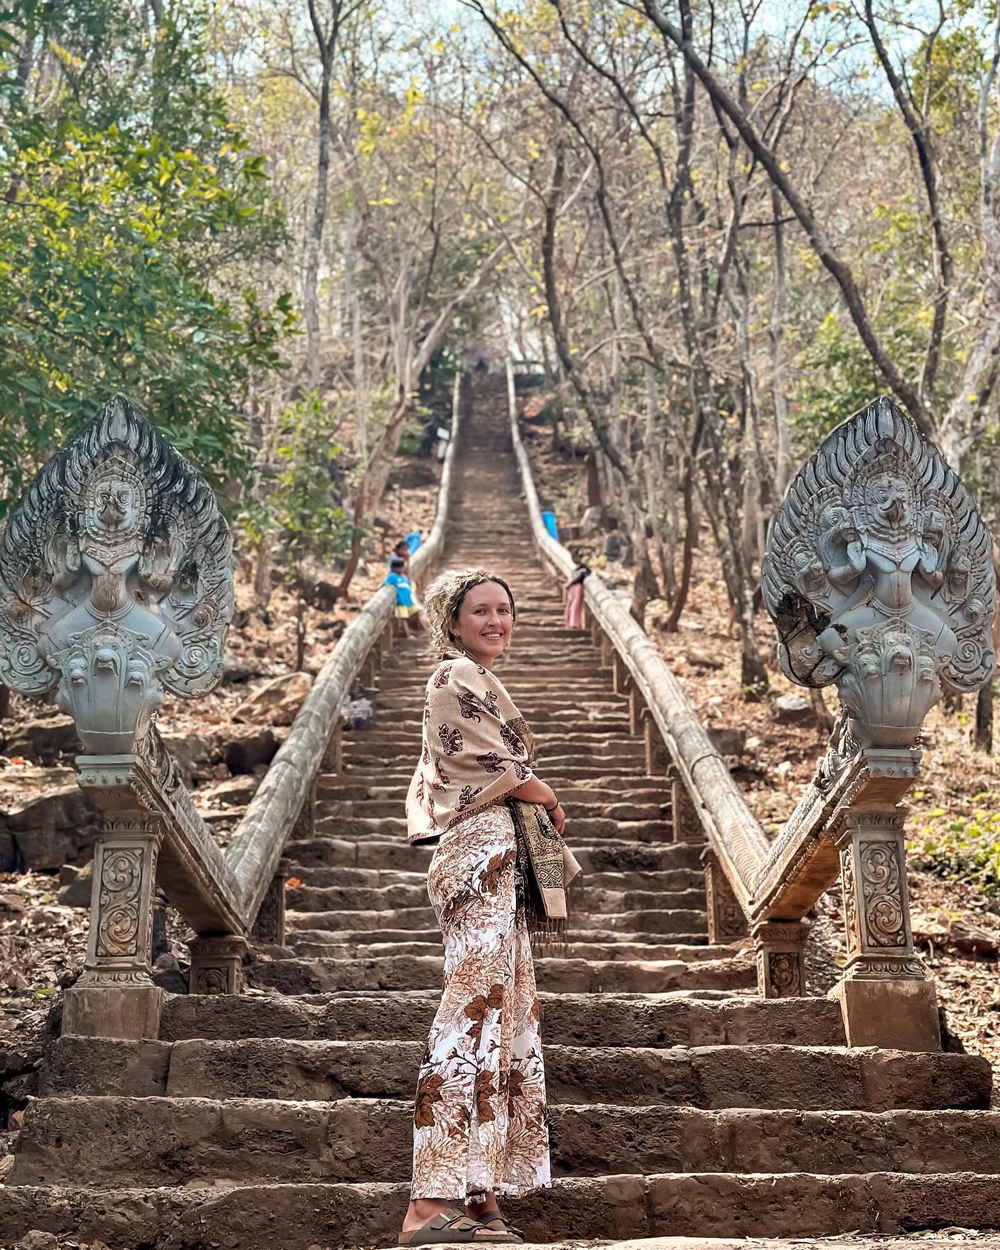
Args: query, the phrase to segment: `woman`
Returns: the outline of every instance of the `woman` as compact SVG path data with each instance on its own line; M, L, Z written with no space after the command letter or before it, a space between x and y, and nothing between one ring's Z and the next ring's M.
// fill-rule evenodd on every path
M434 645L445 658L428 682L421 756L406 799L410 842L438 841L428 874L428 892L442 931L445 948L445 985L419 1074L416 1097L412 1194L400 1236L400 1245L523 1240L499 1215L497 1194L519 1196L551 1183L538 1001L524 911L515 894L516 848L513 821L505 800L511 795L546 807L561 834L565 817L554 791L532 773L530 733L492 667L509 646L515 620L515 605L508 584L486 571L476 569L444 572L428 589L425 599Z
M575 566L573 571L566 583L566 593L564 619L565 629L581 629L583 625L583 611L585 591L584 584L586 577L590 575L591 570L581 559L578 552L574 551L573 555Z

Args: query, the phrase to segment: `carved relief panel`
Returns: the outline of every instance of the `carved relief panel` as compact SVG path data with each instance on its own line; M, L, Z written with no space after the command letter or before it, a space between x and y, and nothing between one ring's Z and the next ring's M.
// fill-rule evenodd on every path
M837 840L839 848L847 946L846 977L854 979L923 979L923 967L914 952L909 915L903 830L904 816L902 810L861 810L846 812Z
M835 682L848 714L849 732L858 746L905 746L914 743L925 715L946 689L975 691L993 675L994 659L990 630L996 597L990 538L964 485L910 420L884 397L836 429L800 470L772 524L762 574L763 599L779 630L782 669L792 681L817 688Z

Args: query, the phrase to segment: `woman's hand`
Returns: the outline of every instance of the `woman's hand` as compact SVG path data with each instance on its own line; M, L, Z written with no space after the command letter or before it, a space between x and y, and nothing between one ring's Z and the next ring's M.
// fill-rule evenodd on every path
M561 803L557 803L554 809L547 809L551 820L560 836L563 836L565 823L565 813Z

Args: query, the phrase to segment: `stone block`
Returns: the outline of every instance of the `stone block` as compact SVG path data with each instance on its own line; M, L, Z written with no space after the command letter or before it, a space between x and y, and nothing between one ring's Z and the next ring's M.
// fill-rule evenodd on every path
M65 990L62 1027L64 1034L101 1038L140 1039L158 1037L163 991L155 986L77 986Z
M932 982L925 980L878 980L844 979L829 993L840 1005L849 1046L877 1046L916 1051L940 1051L941 1045L936 992Z

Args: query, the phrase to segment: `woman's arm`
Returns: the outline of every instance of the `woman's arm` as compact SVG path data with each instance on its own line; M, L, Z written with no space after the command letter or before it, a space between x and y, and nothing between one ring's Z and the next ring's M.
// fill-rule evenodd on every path
M534 776L511 791L513 796L523 801L544 806L547 810L558 832L562 835L565 818L565 814L552 788L538 778Z

